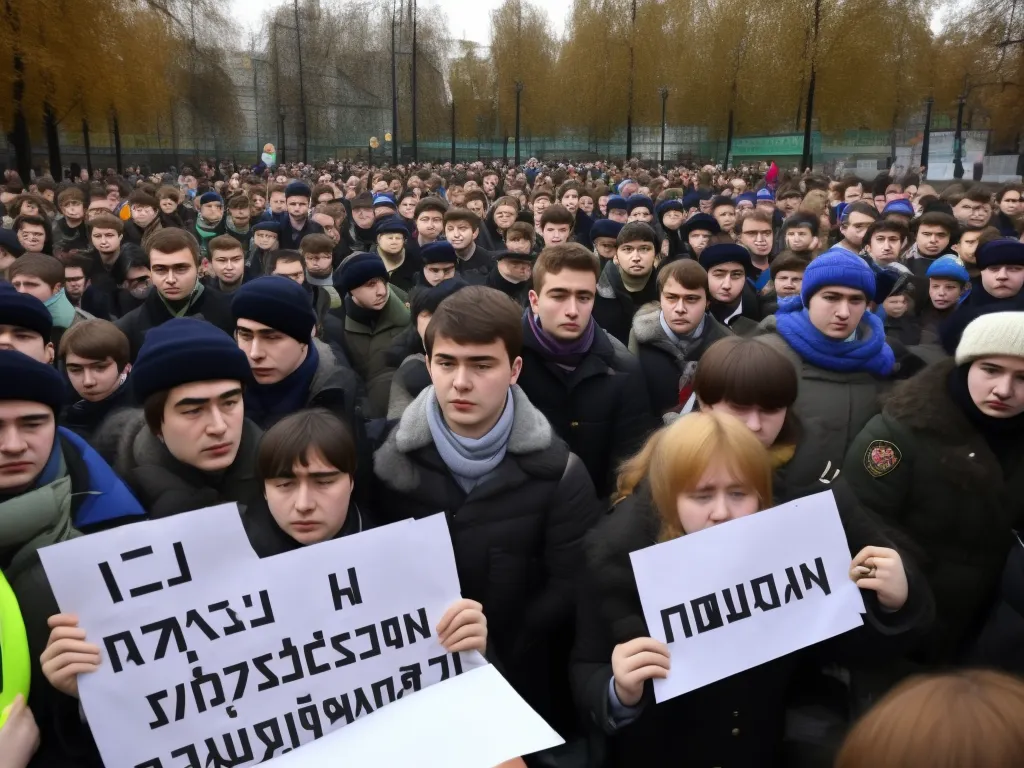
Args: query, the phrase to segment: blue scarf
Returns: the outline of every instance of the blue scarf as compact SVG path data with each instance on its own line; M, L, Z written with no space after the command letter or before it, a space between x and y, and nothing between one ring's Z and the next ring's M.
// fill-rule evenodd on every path
M246 416L264 428L281 418L305 407L309 396L309 389L319 363L319 354L312 340L308 346L306 358L297 369L277 383L262 385L254 382L246 386L243 396Z
M813 326L799 296L793 296L781 300L775 317L778 332L794 351L805 361L823 369L838 372L866 372L879 376L889 376L895 364L894 353L885 340L884 328L881 319L873 313L865 312L859 329L867 325L869 333L862 338L840 341L829 338Z

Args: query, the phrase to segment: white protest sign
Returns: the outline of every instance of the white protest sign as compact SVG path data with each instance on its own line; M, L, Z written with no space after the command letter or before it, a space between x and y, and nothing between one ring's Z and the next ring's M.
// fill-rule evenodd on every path
M207 509L87 536L41 550L41 556L61 611L76 613L90 640L101 647L102 663L99 671L79 678L81 700L105 764L119 768L202 768L251 765L281 755L420 689L485 663L479 654L446 654L433 630L445 610L460 597L456 567L444 515L400 523L260 560L252 551L234 506Z
M413 697L407 697L373 715L279 758L270 763L273 768L334 768L339 765L408 766L418 768L492 768L507 760L565 743L518 695L493 666L487 665L469 671L442 684L429 687Z
M667 644L673 657L668 678L654 681L655 699L662 702L863 625L864 600L849 576L851 555L831 490L631 553L631 560L645 618L651 636Z

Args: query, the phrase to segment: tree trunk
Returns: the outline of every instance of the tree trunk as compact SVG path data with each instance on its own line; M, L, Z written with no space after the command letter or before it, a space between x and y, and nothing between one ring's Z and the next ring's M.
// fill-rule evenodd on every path
M119 175L123 175L123 163L120 132L119 127L119 123L116 111L112 112L112 127L115 147L116 165L116 170Z
M14 54L14 67L15 77L12 89L13 93L14 115L12 130L8 136L8 140L14 149L16 169L27 189L31 179L31 161L32 157L31 140L24 112L23 100L25 87L24 82L24 62L20 55Z
M62 178L62 167L61 154L57 121L51 105L47 102L44 106L44 125L49 157L50 173L55 182L60 182Z
M93 175L93 169L89 131L89 125L87 119L83 117L82 124L82 128L84 147L86 155L86 162L90 182Z

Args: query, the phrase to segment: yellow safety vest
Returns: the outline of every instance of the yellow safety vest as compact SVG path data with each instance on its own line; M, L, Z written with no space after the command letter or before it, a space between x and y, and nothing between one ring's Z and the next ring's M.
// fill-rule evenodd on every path
M15 595L2 572L0 572L0 729L6 720L6 710L12 704L19 693L27 700L29 693L31 673L30 656L27 635L21 612Z

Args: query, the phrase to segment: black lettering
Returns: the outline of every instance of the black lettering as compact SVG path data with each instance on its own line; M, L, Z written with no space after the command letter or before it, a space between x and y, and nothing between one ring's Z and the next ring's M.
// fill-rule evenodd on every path
M751 586L754 597L754 607L765 612L780 607L779 597L773 574L768 575L756 578L751 581ZM770 600L766 602L760 586L767 585L769 593Z
M175 685L175 722L179 722L184 719L186 707L185 683L180 683Z
M399 667L400 677L402 685L401 689L397 692L397 698L401 698L405 691L415 692L421 690L421 681L422 671L419 662L406 666Z
M153 660L159 660L164 658L170 641L173 636L178 653L183 653L188 650L183 631L176 617L172 617L141 626L140 631L144 634L160 631Z
M692 638L692 630L689 621L686 609L686 603L684 602L672 607L661 610L661 615L667 643L671 643L675 641L675 636L672 628L671 619L673 614L679 615L685 638Z
M356 704L355 715L357 719L362 714L371 714L374 710L369 700L361 687L357 687L353 693Z
M273 653L269 653L258 656L252 659L253 664L257 671L261 673L264 677L264 682L258 684L257 690L262 691L272 689L278 686L280 682L277 676L269 669L268 664L273 659Z
M198 752L194 744L190 744L171 751L171 758L183 757L187 757L188 761L187 765L178 768L202 768Z
M300 680L304 677L302 664L299 650L289 638L285 637L282 641L282 650L278 653L278 657L282 659L286 659L290 658L293 666L293 671L281 678L281 683L284 684Z
M823 563L822 558L818 557L814 561L816 573L812 574L810 570L806 564L800 564L800 571L803 578L805 589L810 590L812 583L816 584L825 594L826 596L830 595L830 587Z
M163 768L161 762L159 758L155 758L150 760L136 765L134 768Z
M233 702L239 700L244 694L249 672L247 661L243 661L225 668L222 673L226 676L237 672L239 676L232 697Z
M222 754L215 738L207 738L204 742L207 749L207 755L205 765L209 768L234 768L234 766L242 765L253 760L253 755L246 729L242 728L236 731L239 741L240 750L236 751L233 735L229 732L224 734L219 738L223 741L225 757Z
M441 675L440 680L442 681L447 680L450 676L450 674L447 654L438 657L432 658L428 661L429 666L441 665Z
M223 704L225 700L223 686L217 673L204 674L202 668L197 666L193 670L193 679L191 683L192 694L199 712L204 713L208 707L212 708ZM202 687L205 683L213 686L213 694L207 703Z
M208 606L208 611L212 613L216 611L224 611L232 623L225 627L221 628L222 635L227 636L241 632L246 630L245 624L239 620L235 611L231 609L229 601L225 600Z
M264 754L259 762L264 762L274 757L276 750L284 747L284 743L279 725L276 717L256 724L253 728L256 735L265 748Z
M787 585L784 592L784 598L786 605L795 597L796 600L801 600L803 597L795 571L792 567L787 567L785 571L787 578Z
M123 596L107 560L97 564L104 582L112 599L115 604L123 601Z
M120 555L122 562L128 562L146 556L153 555L153 547L148 545L143 547L123 553Z
M292 747L283 750L282 754L289 752L292 749L297 749L300 744L297 729L294 721L294 717L292 713L289 712L284 714L286 725L291 743Z
M454 671L455 675L460 675L463 671L461 657L461 653L452 653L452 658Z
M344 718L347 724L351 724L355 718L351 709L349 699L347 694L343 694L338 698L331 697L322 702L323 711L333 726L340 719Z
M186 614L186 629L196 625L210 641L219 639L219 635L215 631L198 612L196 609L190 609Z
M262 617L250 621L250 628L256 628L274 623L275 619L271 604L267 590L260 590L259 594L261 606L263 613ZM250 607L251 599L245 603L247 607Z
M396 698L393 679L389 677L385 679L371 684L371 689L373 694L374 700L378 709L388 703L393 703ZM388 696L388 700L384 701L382 692L386 689Z
M149 723L149 727L154 730L167 724L170 722L159 702L168 697L168 692L164 690L147 695L146 698L150 705L155 716L155 720Z
M316 705L312 703L312 695L307 695L302 697L297 698L296 702L299 706L298 711L299 723L303 729L314 734L314 740L321 738L323 734L323 730L318 710Z
M330 663L317 664L314 657L315 650L327 647L322 631L316 631L313 635L313 641L303 646L303 653L308 673L312 676L329 671L331 667Z
M131 662L137 666L141 666L145 663L130 631L125 631L108 636L103 639L107 654L115 673L123 671L123 664L117 646L119 642L124 644L126 654L123 662Z
M334 666L339 668L356 662L356 654L344 647L343 642L347 642L351 636L347 631L331 637L331 647L342 656L342 659L335 661Z
M398 616L381 621L381 632L385 646L397 649L401 648L405 645Z
M716 593L711 594L691 600L690 604L698 634L722 627L723 621Z
M158 580L155 582L129 589L129 595L132 597L137 597L163 590L163 584ZM145 546L121 554L121 558L122 562L127 562L154 554L152 546Z
M359 660L365 660L380 655L381 651L376 625L372 624L354 630L356 637L363 635L369 635L371 639L370 649L359 654Z
M403 614L409 644L414 644L417 640L417 635L419 635L424 639L429 639L431 636L431 630L425 609L421 607L417 613L419 619L418 624L411 614Z
M189 566L184 551L183 546L181 542L176 542L172 545L174 551L177 564L179 568L179 575L167 581L168 588L190 582L192 579Z
M349 567L347 571L349 586L344 588L340 588L338 580L337 574L333 573L329 574L329 583L336 612L343 609L342 597L346 597L353 606L361 604L362 600L355 568Z
M750 617L751 613L745 591L745 585L741 583L735 586L738 601L741 609L737 611L734 604L732 593L729 588L723 589L723 597L725 601L727 609L727 614L726 619L730 624L736 621Z

